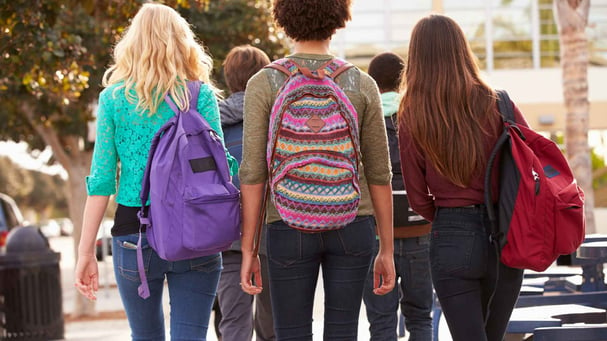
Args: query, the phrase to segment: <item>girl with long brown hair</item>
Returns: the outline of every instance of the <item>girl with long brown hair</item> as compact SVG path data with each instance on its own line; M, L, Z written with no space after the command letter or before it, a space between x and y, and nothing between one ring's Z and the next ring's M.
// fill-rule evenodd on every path
M501 130L501 119L497 108L495 91L482 80L473 54L463 32L456 22L444 15L431 15L420 20L413 29L409 48L408 63L403 80L405 91L399 110L399 134L402 169L411 207L426 219L432 222L430 253L433 283L454 340L502 340L522 283L522 270L510 268L498 262L498 254L489 241L489 222L484 204L484 175L489 154ZM528 125L515 105L516 123ZM493 193L498 193L495 177L492 182Z

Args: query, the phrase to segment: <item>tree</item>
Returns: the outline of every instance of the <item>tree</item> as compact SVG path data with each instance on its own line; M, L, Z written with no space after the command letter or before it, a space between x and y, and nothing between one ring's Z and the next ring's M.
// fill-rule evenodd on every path
M589 60L588 40L586 34L590 2L589 0L554 0L554 12L559 32L564 100L566 108L566 130L565 139L567 156L575 176L585 194L586 231L591 234L596 232L594 216L594 191L592 185L591 152L588 144L589 110L587 71Z
M0 140L26 141L34 150L50 146L53 152L53 159L64 167L68 174L67 192L69 215L75 225L74 236L76 243L80 239L83 209L86 197L85 178L89 171L93 144L87 140L87 123L93 119L93 112L100 87L102 74L111 60L112 47L144 0L119 1L111 0L0 0L0 57L3 66L0 71ZM275 55L282 48L269 21L269 0L224 0L220 1L200 0L165 0L164 3L181 11L194 27L196 32L204 34L200 39L211 38L219 40L212 53L216 57L224 57L233 43L245 43L265 47L268 54ZM94 315L94 305L77 295L75 315ZM229 20L218 12L230 9ZM207 31L216 36L205 36Z
M232 0L210 1L205 12L191 8L181 10L182 14L192 25L194 31L208 49L214 60L214 72L217 85L225 89L221 64L227 54L232 47L244 44L251 44L266 52L272 60L282 56L287 52L282 33L277 32L276 28L273 24L270 9L270 1Z

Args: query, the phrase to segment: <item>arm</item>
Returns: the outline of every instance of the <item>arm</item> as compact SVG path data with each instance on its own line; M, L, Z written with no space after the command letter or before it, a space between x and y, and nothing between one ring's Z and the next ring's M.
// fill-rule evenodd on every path
M86 179L86 183L88 195L83 214L83 224L78 249L77 262L75 272L75 284L80 293L92 300L96 299L95 294L98 289L98 268L95 253L96 236L109 201L109 196L116 192L116 181L117 153L115 145L115 126L113 118L114 111L111 99L106 96L112 96L112 89L107 89L100 95L97 116L96 138L91 167L91 173Z
M202 84L200 90L197 106L197 110L210 126L220 137L222 142L225 146L223 131L221 125L219 108L216 96L207 84ZM236 159L230 155L227 149L225 149L226 156L228 161L230 171L230 175L235 175L238 171L238 163Z
M241 273L241 285L243 290L251 295L261 293L262 289L262 279L259 258L253 254L254 244L254 238L261 208L262 198L264 194L264 184L246 185L241 183L242 209L242 226L241 245L242 256Z
M260 293L262 289L262 281L259 258L253 254L255 233L261 208L262 198L264 194L264 186L267 179L266 149L267 145L269 118L273 96L266 77L262 71L251 78L248 83L245 94L243 130L243 158L239 174L241 184L242 206L242 233L241 238L242 246L241 283L243 291L250 294Z
M433 196L429 193L427 184L425 178L425 161L415 146L411 137L403 126L399 122L399 146L401 162L401 169L410 206L415 212L421 215L427 220L431 222L434 217L435 209Z
M376 219L380 247L374 265L374 293L380 295L386 294L393 289L395 282L395 271L393 257L393 216L391 178L391 169L385 123L381 107L381 100L376 84L369 76L361 73L361 91L367 98L367 108L362 118L361 133L361 150L363 163Z
M90 175L85 178L88 195L94 195L109 196L116 193L117 178L116 174L117 170L118 156L115 141L115 134L116 128L113 115L115 111L112 99L113 88L108 88L101 93L97 112L96 127L96 136L91 165Z
M81 238L78 247L78 258L75 273L75 285L79 292L91 300L95 300L99 284L98 268L95 251L96 236L108 204L109 196L88 196L85 206L83 217L83 224Z
M383 295L389 293L393 288L395 284L395 270L393 256L394 251L393 234L393 218L392 195L392 190L390 185L369 185L370 194L372 199L377 224L377 228L380 244L379 250L374 263L374 288L373 292L378 295Z

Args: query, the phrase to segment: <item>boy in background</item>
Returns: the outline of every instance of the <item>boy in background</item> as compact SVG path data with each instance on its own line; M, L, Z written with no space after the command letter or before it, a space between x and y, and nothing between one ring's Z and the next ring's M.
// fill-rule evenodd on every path
M410 334L409 341L432 341L432 322L431 313L433 301L433 292L430 272L429 255L429 235L431 224L412 211L407 202L399 155L397 127L396 122L400 99L399 91L404 67L404 59L390 51L376 56L371 60L368 70L369 75L375 80L380 90L382 106L387 131L393 176L392 181L394 213L394 258L397 282L391 293L381 296L373 294L373 272L369 273L363 297L370 326L371 341L397 340L398 310L399 302L405 318L405 325Z
M257 341L269 341L275 339L273 327L269 287L255 297L243 292L239 284L240 280L240 270L242 259L240 240L234 242L230 249L222 253L224 266L219 283L217 294L221 315L219 328L223 341L239 341L250 340L254 329ZM224 78L231 94L228 98L219 103L221 121L227 149L240 163L242 159L243 116L244 92L249 78L271 62L269 58L261 49L248 45L244 45L232 48L223 63ZM268 278L267 271L267 260L264 243L260 248L260 258L263 278ZM238 176L233 176L233 183L240 188ZM255 301L255 308L253 311L253 301Z

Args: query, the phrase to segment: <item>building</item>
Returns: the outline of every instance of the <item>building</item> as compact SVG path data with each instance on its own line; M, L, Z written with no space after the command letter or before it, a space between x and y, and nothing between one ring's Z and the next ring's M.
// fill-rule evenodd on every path
M565 123L565 110L562 89L558 32L553 15L552 0L400 0L355 0L353 4L353 19L345 29L339 31L332 43L333 50L339 55L346 58L365 69L369 60L376 53L389 50L405 57L411 31L418 19L432 12L442 13L451 17L461 25L471 44L488 83L497 88L507 89L513 99L525 114L531 126L537 130L553 133L563 132ZM589 24L587 29L590 52L590 62L588 73L590 112L591 145L596 140L607 140L607 117L607 0L592 0L590 6Z

